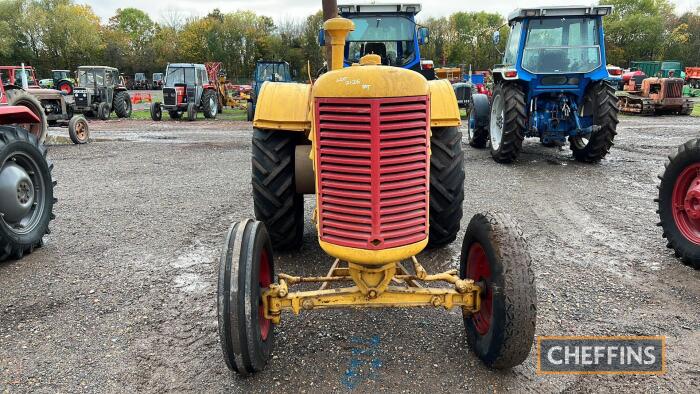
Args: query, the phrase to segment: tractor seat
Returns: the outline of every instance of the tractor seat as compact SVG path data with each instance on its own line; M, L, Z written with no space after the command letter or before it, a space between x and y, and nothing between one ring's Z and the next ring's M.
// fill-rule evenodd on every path
M560 72L568 71L569 67L569 63L566 51L559 49L546 49L541 52L540 57L540 62L546 69L551 70L556 70Z
M374 54L378 55L381 57L383 65L387 65L387 54L386 45L383 43L374 43L366 43L364 47L364 51L363 55Z

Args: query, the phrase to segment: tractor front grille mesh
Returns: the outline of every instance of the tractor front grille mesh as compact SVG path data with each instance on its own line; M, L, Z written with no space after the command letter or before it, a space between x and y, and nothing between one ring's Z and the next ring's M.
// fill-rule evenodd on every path
M316 100L316 143L320 236L323 241L342 246L373 250L393 248L412 244L425 240L428 234L429 180L429 101L427 97L372 99L337 99L321 98Z
M176 93L176 89L174 88L163 88L163 97L164 95L163 101L165 105L170 105L168 106L176 105L177 101Z

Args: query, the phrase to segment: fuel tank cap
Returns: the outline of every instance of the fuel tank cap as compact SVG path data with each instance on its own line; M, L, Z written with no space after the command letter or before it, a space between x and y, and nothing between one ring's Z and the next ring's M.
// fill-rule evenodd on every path
M379 55L373 54L369 54L364 56L360 59L360 65L364 66L367 65L380 65L381 63L381 58Z

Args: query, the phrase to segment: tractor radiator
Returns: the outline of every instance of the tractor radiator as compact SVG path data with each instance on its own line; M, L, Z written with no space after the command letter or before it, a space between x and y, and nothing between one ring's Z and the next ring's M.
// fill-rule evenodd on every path
M356 99L317 98L315 105L316 133L317 187L320 237L322 241L340 246L372 250L395 248L424 241L428 235L429 183L430 154L429 101L427 97L407 97L403 98Z
M171 106L173 106L177 104L177 96L176 89L174 88L163 88L163 99L164 105Z

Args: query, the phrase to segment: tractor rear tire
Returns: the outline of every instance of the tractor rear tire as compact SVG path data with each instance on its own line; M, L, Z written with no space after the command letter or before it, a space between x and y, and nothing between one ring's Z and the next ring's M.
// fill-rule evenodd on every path
M47 159L47 148L34 136L18 126L0 126L0 210L5 214L0 220L0 262L11 258L19 260L26 254L43 245L43 236L50 233L49 222L54 219L53 206L56 201L53 193L55 182L52 178L53 165ZM18 223L22 223L21 231L17 228ZM20 196L20 188L25 193Z
M430 191L430 211L429 248L438 248L451 243L455 240L460 229L461 220L463 216L464 184L465 177L464 162L464 154L462 150L462 134L457 127L447 127L443 128L434 128L431 139L431 147L432 151L431 162Z
M70 140L75 144L84 144L89 142L90 136L89 125L85 117L81 115L74 115L70 120L68 126Z
M48 124L46 114L39 100L34 96L22 90L16 89L6 90L8 97L8 106L22 106L26 107L40 119L39 123L16 125L28 131L37 138L40 143L44 143L48 130Z
M692 203L687 201L690 188L700 182L700 139L695 139L687 142L679 147L676 152L669 155L664 171L659 177L660 181L657 212L660 218L659 226L663 228L663 237L667 239L667 247L675 251L675 256L685 264L700 271L700 219L694 219L688 214L687 207ZM697 204L694 210L697 211Z
M202 99L202 105L203 111L205 118L210 119L215 119L218 113L218 94L213 90L209 89L203 94Z
M522 149L522 145L526 131L527 115L526 97L520 86L516 83L512 82L502 82L497 84L494 90L489 125L491 145L491 155L496 162L503 163L512 163L517 159Z
M68 80L61 80L56 84L55 89L61 91L61 93L68 96L72 96L74 87L72 82Z
M197 109L195 105L195 103L189 103L187 109L187 120L191 122L191 121L195 121L197 117Z
M161 121L162 119L162 108L160 103L152 103L151 107L150 108L150 115L152 120L155 121Z
M483 149L487 146L489 135L489 101L487 96L483 94L473 94L469 105L468 134L468 139L470 146L479 149Z
M271 241L263 223L249 219L232 225L227 234L220 261L217 297L218 328L223 355L228 368L243 376L247 376L263 370L270 359L274 342L274 324L265 318L262 309L262 294L274 281L274 268Z
M131 99L127 91L121 91L114 95L113 103L114 111L118 118L130 118L132 114L132 104Z
M301 136L297 133L293 132L263 130L255 128L253 133L252 150L252 181L255 217L266 224L274 250L297 250L302 246L304 227L304 195L296 192L295 171L295 150Z
M469 346L488 367L499 369L511 368L520 364L527 359L533 344L536 325L536 306L537 302L535 278L532 268L532 261L521 229L509 216L499 213L484 213L475 215L468 226L462 247L460 262L460 278L473 280L482 286L480 311L473 313L463 313L466 335Z
M247 121L252 122L254 119L254 106L252 102L248 101L247 104Z
M594 119L593 124L602 127L596 132L592 133L590 137L587 141L580 137L569 137L570 147L573 153L574 158L578 161L588 163L596 163L603 159L607 154L612 146L615 135L617 134L616 129L618 122L618 115L619 111L618 102L614 87L605 81L599 81L590 85L584 97L584 103L582 109L584 115L592 113Z
M98 108L97 113L98 119L106 121L110 118L111 110L111 109L108 103L104 102L103 102L98 105Z
M172 111L168 111L168 112L170 119L174 120L178 120L182 117L182 113L176 110Z

